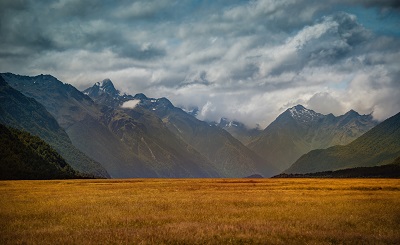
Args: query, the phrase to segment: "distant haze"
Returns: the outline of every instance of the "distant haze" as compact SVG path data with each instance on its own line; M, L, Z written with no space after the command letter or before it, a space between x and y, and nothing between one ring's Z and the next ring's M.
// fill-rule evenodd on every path
M252 126L259 124L264 128L283 111L292 105L301 104L320 113L340 115L351 109L363 114L373 113L375 119L382 120L400 111L400 1L356 0L346 1L342 0L320 1L307 0L211 1L175 1L159 0L127 1L63 0L55 1L1 0L0 8L0 72L11 72L23 75L50 74L83 90L106 78L110 78L121 92L129 94L143 93L150 97L168 97L175 105L188 109L198 106L200 119L217 121L222 117L238 120Z

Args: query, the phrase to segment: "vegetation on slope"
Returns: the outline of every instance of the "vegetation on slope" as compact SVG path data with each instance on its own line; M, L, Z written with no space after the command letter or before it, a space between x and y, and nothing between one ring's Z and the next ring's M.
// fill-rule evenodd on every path
M287 174L283 173L272 178L400 178L400 156L391 164L379 166L369 167L361 167L345 169L333 171L328 171L312 173L302 174Z
M60 155L45 142L38 137L25 132L10 128L0 124L0 179L55 179L74 178L79 177L75 171L65 161Z

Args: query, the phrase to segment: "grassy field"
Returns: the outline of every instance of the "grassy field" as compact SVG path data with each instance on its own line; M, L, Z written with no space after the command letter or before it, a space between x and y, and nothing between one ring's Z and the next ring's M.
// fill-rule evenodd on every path
M132 179L130 180L73 180L51 181L0 181L0 244L173 244L306 244L400 244L400 179Z

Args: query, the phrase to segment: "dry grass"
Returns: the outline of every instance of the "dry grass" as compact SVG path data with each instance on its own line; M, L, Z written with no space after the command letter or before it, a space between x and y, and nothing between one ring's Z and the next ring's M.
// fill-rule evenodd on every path
M52 181L0 181L0 244L206 244L343 244L400 244L400 180L391 179L339 179L171 179L134 179L130 180L74 180Z

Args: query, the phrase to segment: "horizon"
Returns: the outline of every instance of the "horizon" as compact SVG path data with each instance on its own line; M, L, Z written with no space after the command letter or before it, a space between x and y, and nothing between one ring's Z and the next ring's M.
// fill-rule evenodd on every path
M0 64L2 71L31 76L38 74L50 74L65 83L69 83L81 91L108 77L122 93L133 94L142 93L155 98L166 97L176 106L185 109L198 106L200 120L215 121L224 117L255 127L258 123L265 129L281 112L298 104L322 114L342 115L352 109L361 114L372 114L375 120L382 121L400 111L400 27L400 5L394 1L349 1L336 0L328 3L309 1L200 1L172 3L168 1L142 1L115 3L111 1L92 1L83 3L78 1L66 0L49 4L45 1L1 1L0 6L1 31Z

